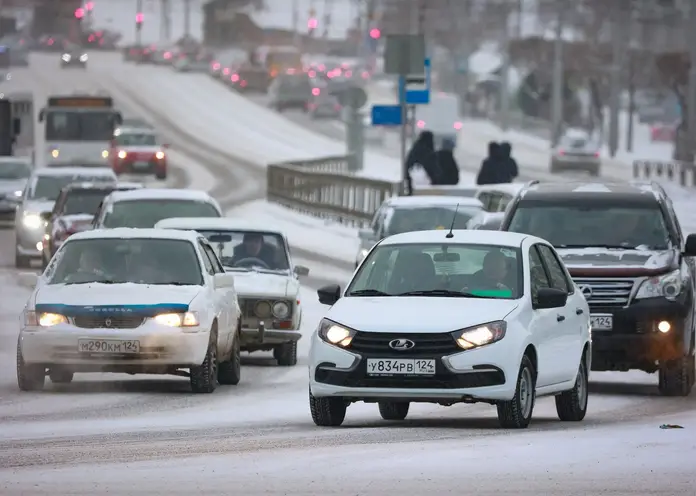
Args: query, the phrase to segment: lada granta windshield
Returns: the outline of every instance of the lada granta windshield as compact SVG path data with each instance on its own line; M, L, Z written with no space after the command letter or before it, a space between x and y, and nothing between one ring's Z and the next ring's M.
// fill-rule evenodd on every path
M85 284L89 283L120 284L125 283L171 285L203 285L199 262L193 245L189 241L172 239L121 239L109 238L68 241L50 264L46 274L49 284Z
M416 244L382 245L374 249L362 265L347 292L347 296L413 296L470 297L505 299L517 299L523 295L522 257L518 248L475 244Z

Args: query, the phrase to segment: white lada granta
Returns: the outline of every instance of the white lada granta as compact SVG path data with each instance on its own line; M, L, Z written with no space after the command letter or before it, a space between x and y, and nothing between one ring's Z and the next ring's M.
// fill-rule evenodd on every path
M240 310L235 293L233 277L220 268L215 252L204 237L192 231L118 228L77 233L69 238L56 253L43 275L28 273L20 274L20 282L34 289L24 309L17 347L17 376L19 388L25 391L42 389L47 375L55 383L70 383L75 372L110 372L136 374L172 374L189 376L192 390L197 393L212 393L218 384L237 384L240 379Z
M566 421L581 421L586 414L591 350L591 338L588 305L551 245L544 240L523 234L493 231L434 231L404 233L381 240L368 254L343 292L336 284L319 289L319 301L331 306L312 337L309 361L310 389L309 400L312 419L319 426L340 426L351 403L359 401L378 403L381 416L388 420L403 420L408 414L410 402L428 402L447 406L457 403L485 402L496 405L500 425L510 428L523 428L529 425L537 396L555 395L558 417Z

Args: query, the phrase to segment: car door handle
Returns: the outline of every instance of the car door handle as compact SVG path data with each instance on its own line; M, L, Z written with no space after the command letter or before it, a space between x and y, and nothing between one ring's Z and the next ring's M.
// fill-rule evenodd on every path
M584 310L580 308L577 308L576 311L576 315L582 315L584 312Z
M557 315L557 321L560 322L564 321L566 317L563 315Z

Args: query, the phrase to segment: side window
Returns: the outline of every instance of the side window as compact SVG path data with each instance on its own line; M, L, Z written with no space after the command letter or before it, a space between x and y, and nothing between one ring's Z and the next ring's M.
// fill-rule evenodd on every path
M211 247L207 245L203 245L204 252L210 260L214 273L223 273L225 272L224 268L220 262L214 251Z
M536 245L550 277L551 287L565 291L570 294L573 290L573 285L568 280L563 266L556 256L552 249L547 246L538 244L540 245Z
M683 246L684 240L683 231L673 207L671 200L667 199L667 201L665 202L670 219L666 219L667 221L667 225L670 226L670 229L676 229L677 240L680 246Z
M203 261L205 268L205 269L210 275L214 275L215 272L211 261L210 258L205 249L205 246L201 243L199 243L199 248L200 246L203 256Z
M382 219L384 216L385 209L381 206L374 215L370 226L375 233L378 233L381 225L382 223Z
M539 289L551 287L540 256L535 245L530 248L529 256L530 266L530 277L531 295L533 303L536 303L537 296Z
M484 210L488 211L490 212L491 194L490 192L485 191L478 194L477 198L483 205Z
M507 207L513 198L513 196L506 193L501 193L500 200L496 212L501 212L505 211Z

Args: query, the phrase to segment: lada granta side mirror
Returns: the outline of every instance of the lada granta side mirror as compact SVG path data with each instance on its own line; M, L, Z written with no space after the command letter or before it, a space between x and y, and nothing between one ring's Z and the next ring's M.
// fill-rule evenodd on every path
M560 308L565 306L567 301L568 296L567 292L556 288L539 288L534 306L535 309L543 309Z

